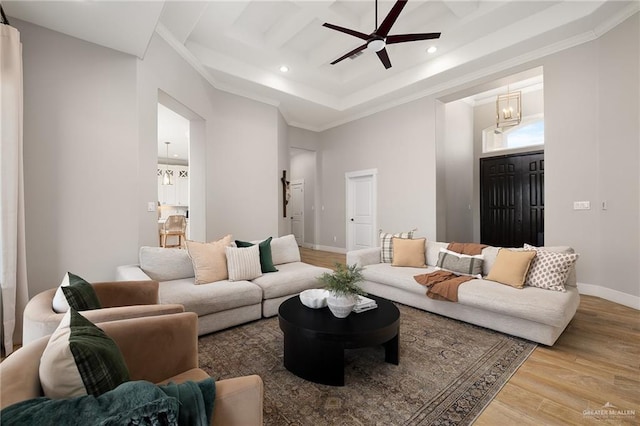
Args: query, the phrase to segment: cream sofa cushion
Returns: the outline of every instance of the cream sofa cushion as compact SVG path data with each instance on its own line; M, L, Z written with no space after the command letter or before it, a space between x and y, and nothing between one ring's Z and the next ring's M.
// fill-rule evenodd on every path
M280 237L273 238L271 242L271 247L273 264L277 265L294 262L299 262L301 261L299 249L297 243L293 234Z
M192 261L186 249L152 247L144 246L139 249L139 260L140 268L152 279L156 281L168 281L177 279L195 277Z
M564 327L575 313L579 299L576 288L572 288L565 293L545 290L533 287L525 287L520 289L501 284L493 281L475 279L460 285L458 296L458 303L501 314L529 320L556 327Z
M299 293L304 290L314 288L319 288L323 286L318 280L319 276L326 272L332 272L328 269L310 265L300 262L291 262L277 266L279 271L275 273L265 274L251 281L262 289L264 299L271 299L283 296L292 295Z
M233 281L223 280L205 284L195 285L192 278L178 280L168 281L159 283L159 303L167 303L180 304L184 306L185 311L195 312L198 316L202 316L227 310L262 303L262 292L258 286L248 281Z

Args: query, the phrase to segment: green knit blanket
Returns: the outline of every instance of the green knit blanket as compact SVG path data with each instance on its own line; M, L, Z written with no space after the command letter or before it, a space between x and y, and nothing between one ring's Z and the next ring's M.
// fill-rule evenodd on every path
M135 425L208 426L212 417L215 394L215 382L212 378L198 382L191 381L176 385L172 383L160 386L144 381L135 381L123 383L115 389L96 397L89 395L65 399L53 399L41 397L16 403L0 411L3 426L16 425L40 425L44 424L67 425L102 425L106 426Z

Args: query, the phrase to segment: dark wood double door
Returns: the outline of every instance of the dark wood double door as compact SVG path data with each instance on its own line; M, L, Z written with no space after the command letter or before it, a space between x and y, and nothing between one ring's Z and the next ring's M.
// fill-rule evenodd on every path
M538 246L544 245L544 152L539 152L485 158L480 159L480 180L481 242L488 245L506 247L519 247L526 243Z

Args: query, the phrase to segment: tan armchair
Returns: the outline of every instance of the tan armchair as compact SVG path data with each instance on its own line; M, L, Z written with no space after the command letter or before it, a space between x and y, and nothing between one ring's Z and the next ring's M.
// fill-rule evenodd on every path
M179 383L189 380L199 381L209 377L207 373L198 367L198 350L197 317L195 313L188 312L152 317L128 319L98 324L116 343L122 352L129 371L131 380L146 380L160 385L171 381ZM212 425L241 426L262 425L263 419L263 382L259 376L255 375L216 381L216 392ZM17 350L0 364L0 409L21 401L43 396L39 376L39 365L41 356L50 336L44 336Z
M103 308L95 310L84 311L82 315L94 323L124 319L160 315L184 311L184 306L177 304L158 304L158 283L154 281L122 281L114 282L92 283L93 287ZM53 310L52 303L56 288L42 292L35 296L27 303L23 316L23 346L43 336L50 335L57 327L65 313L58 313Z

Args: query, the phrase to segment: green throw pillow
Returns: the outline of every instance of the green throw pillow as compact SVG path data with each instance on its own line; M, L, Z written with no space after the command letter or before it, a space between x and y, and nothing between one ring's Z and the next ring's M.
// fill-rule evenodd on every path
M41 357L39 369L40 380L45 396L56 399L84 395L88 394L98 396L115 388L122 383L129 380L129 373L122 354L115 342L98 327L71 308L52 335Z
M96 309L100 309L101 307L99 300L92 286L86 281L80 277L71 273L68 273L69 281L69 285L61 287L62 292L63 292L69 306L77 311L82 311Z
M279 270L275 268L272 257L271 244L272 237L269 238L259 243L259 253L261 268L262 273L275 272ZM237 247L241 248L250 247L254 245L253 243L236 240L235 242Z

